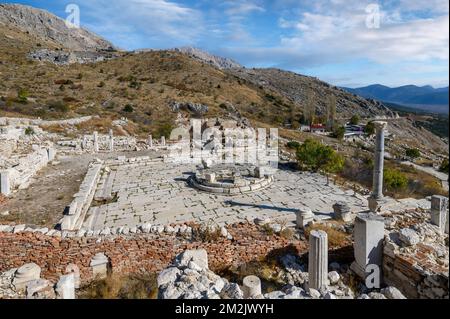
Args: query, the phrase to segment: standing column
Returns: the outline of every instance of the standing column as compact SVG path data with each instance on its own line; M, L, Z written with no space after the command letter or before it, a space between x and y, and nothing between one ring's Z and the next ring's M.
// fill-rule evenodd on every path
M6 196L9 196L11 192L11 187L9 177L9 172L7 171L1 171L0 174L0 194L2 194Z
M147 143L149 147L149 148L153 148L153 139L151 133L148 137L148 139Z
M114 150L114 140L113 131L111 128L109 131L109 138L110 146L109 144L110 148L109 146L111 152L115 151Z
M166 146L166 141L165 136L161 136L161 146Z
M328 284L328 242L327 233L323 231L319 230L320 231L311 231L309 241L310 246L309 249L309 260L308 264L309 280L309 287L318 290L324 289Z
M351 269L359 276L364 279L366 278L367 266L377 265L381 271L382 265L384 233L384 218L372 213L361 213L356 216L354 227L354 250L355 262L351 264Z
M95 131L93 134L94 144L94 151L95 153L99 152L98 136L98 132Z
M447 220L448 198L447 198L443 196L434 195L431 199L431 223L434 225L438 226L441 233L443 233L445 229Z
M383 182L384 160L384 151L385 133L385 129L388 122L376 121L372 123L375 125L376 133L376 140L374 162L373 180L372 193L369 199L369 207L371 211L375 212L379 207L380 202L383 198Z

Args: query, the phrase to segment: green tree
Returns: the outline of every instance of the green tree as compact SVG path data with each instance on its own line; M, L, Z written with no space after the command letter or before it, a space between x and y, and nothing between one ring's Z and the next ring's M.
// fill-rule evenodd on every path
M342 170L344 166L344 158L328 145L324 145L317 141L312 139L308 139L297 149L297 157L299 164L303 169L307 169L316 172L321 172L326 174L327 178L327 184L329 181L328 173L336 173Z
M364 133L369 136L371 136L375 134L375 124L374 126L373 122L369 122L365 127L364 129Z
M408 184L408 178L401 172L397 170L389 168L385 168L387 169L384 169L384 184L387 189L393 191L401 190L406 188Z
M336 128L333 133L333 136L338 139L341 140L344 138L345 134L345 127L341 126L341 127Z
M291 141L287 143L287 147L291 149L298 149L300 147L300 143L296 141Z
M350 120L350 124L353 125L358 125L360 121L360 117L357 115L353 115Z
M408 157L414 160L415 159L419 158L421 155L420 151L417 149L407 149L405 153L407 157Z

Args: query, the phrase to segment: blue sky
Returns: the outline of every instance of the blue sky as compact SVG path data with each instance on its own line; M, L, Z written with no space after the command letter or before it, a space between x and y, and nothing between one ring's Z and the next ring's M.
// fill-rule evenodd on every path
M354 87L377 83L392 86L411 84L421 85L448 86L449 24L449 9L448 0L392 0L386 1L360 0L235 0L84 0L29 0L25 1L10 1L45 9L63 18L67 16L65 9L67 4L76 4L80 7L81 25L102 36L124 49L155 48L159 49L186 46L195 46L216 54L232 58L248 67L276 67L316 77L336 85ZM373 28L376 17L379 17L379 27ZM379 15L374 10L378 4Z

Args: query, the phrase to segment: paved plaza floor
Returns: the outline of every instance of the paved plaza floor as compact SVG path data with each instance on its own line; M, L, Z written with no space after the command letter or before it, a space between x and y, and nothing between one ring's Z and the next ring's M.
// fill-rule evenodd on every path
M275 181L265 189L250 193L231 196L206 193L190 187L187 182L188 177L196 170L195 165L183 165L153 161L140 164L132 164L110 165L110 169L103 178L105 186L115 199L105 204L92 204L82 228L96 231L107 227L111 228L125 226L131 227L145 223L150 223L154 225L164 225L172 223L181 223L190 221L205 222L212 221L221 225L258 218L263 218L267 217L274 221L293 223L295 219L295 211L302 206L308 206L315 214L317 218L329 218L332 214L332 205L338 201L346 201L354 212L367 209L367 199L351 190L346 191L331 183L327 184L326 177L318 174L299 172L279 169L275 175Z

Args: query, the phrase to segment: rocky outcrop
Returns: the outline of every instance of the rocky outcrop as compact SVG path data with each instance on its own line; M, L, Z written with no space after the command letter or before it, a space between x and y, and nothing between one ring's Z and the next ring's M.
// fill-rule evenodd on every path
M66 24L64 20L46 11L19 4L0 4L0 25L4 25L10 27L14 27L35 37L53 41L56 44L70 50L79 51L108 51L115 50L114 46L109 42L94 34L82 28L69 28Z
M94 63L112 59L118 56L114 53L108 52L102 52L94 51L96 52L80 51L75 51L71 52L65 51L56 51L45 49L41 49L29 53L28 58L34 60L48 62L53 63L57 65L67 65L75 63L83 64L86 63Z
M211 65L220 69L242 68L242 65L228 58L221 57L219 56L213 55L200 49L191 47L182 47L173 49L174 51L183 53L195 59L207 64Z

